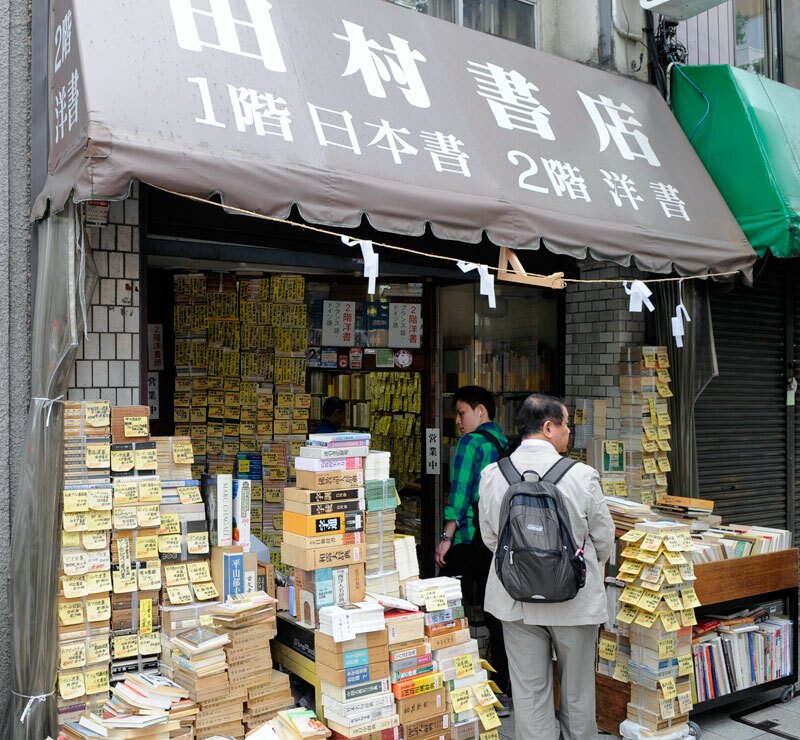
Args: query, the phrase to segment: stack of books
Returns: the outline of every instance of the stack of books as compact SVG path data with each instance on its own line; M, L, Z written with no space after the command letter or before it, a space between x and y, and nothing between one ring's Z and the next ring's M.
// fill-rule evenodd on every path
M689 527L674 521L660 520L640 523L620 538L625 545L616 579L626 584L619 597L620 608L616 616L620 640L614 643L613 636L603 635L598 643L599 663L605 663L604 672L618 680L631 683L631 700L627 708L627 722L651 732L670 731L686 731L689 710L692 706L692 680L691 629L697 622L694 609L700 605L693 587L694 569L688 555L693 548Z
M344 606L325 607L319 610L319 628L321 632L332 637L338 642L355 637L357 635L385 629L386 624L383 606L370 602L358 602Z
M655 517L649 504L638 503L629 499L607 495L605 499L611 516L617 529L625 531L632 529L640 522L646 521Z
M367 458L365 474L366 502L366 534L367 556L366 569L367 591L394 597L399 596L399 575L396 565L394 546L394 540L396 525L396 509L398 500L393 479L389 477L390 456L388 452L371 451Z
M448 577L435 577L437 578L420 579L412 580L405 583L405 589L404 598L416 605L420 607L424 607L426 603L425 598L425 594L431 590L435 589L442 592L446 601L451 602L460 603L462 598L461 583L459 579Z
M692 555L693 562L706 562L759 555L786 549L792 548L792 534L786 530L763 527L731 524L724 526L716 526L700 533L695 539L695 548Z
M281 564L280 550L283 540L283 518L284 492L288 485L289 475L289 454L290 446L282 442L266 442L262 446L263 500L262 505L262 536L264 544L270 548L271 563L279 570L285 572ZM259 402L263 403L260 395ZM272 405L269 412L272 413Z
M695 669L695 695L698 701L704 701L791 675L792 638L792 622L781 613L784 607L781 600L749 608L705 616L693 629L692 650Z
M109 538L112 522L113 491L110 475L110 404L106 401L68 402L64 404L63 446L64 452L64 488L62 494L62 527L59 578L58 611L58 692L57 709L59 726L75 721L86 711L98 711L108 692L110 654L109 643L112 583Z
M280 711L269 724L280 740L321 740L331 736L331 732L318 720L316 715L312 710L303 708L296 708Z
M194 628L180 632L173 637L165 639L165 649L169 650L169 662L172 667L172 679L187 690L191 698L198 703L205 703L228 695L229 687L226 658L223 647L229 643L228 635L204 625Z
M602 473L613 472L615 476L623 475L627 498L646 504L652 504L668 493L667 475L671 470L668 454L671 450L671 422L667 401L671 396L668 351L664 345L622 348L620 358L620 432L619 451L624 457L624 470L609 471L604 467ZM622 496L615 479L611 492L606 485L604 492Z
M63 729L63 736L72 740L101 737L121 740L125 738L144 738L148 740L171 740L175 738L192 739L191 725L181 721L181 717L191 717L196 708L181 686L159 676L133 674L114 686L102 709L97 712L88 712L76 722L69 722Z
M714 502L710 500L669 495L665 494L659 497L657 501L651 507L656 516L669 518L688 524L692 532L700 532L712 527L718 526L722 520L720 516L713 513L714 507Z
M398 577L402 591L406 581L419 579L419 563L417 555L416 542L414 536L399 534L395 534L394 542L395 560L398 572Z
M193 479L192 468L194 461L194 448L190 437L153 437L152 441L156 443L157 457L157 473L162 481L177 481Z
M322 711L326 723L337 738L355 738L393 730L398 726L394 697L389 686L389 648L386 628L360 634L347 640L339 641L319 629L315 634L316 671L320 681L322 696Z

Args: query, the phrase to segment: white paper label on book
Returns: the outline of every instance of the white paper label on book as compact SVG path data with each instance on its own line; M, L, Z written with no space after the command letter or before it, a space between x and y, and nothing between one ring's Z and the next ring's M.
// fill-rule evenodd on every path
M181 554L181 535L163 535L159 537L159 552L166 554Z
M90 622L104 621L110 619L111 613L111 607L109 598L86 599L86 619Z
M58 606L58 614L59 624L65 626L70 626L83 622L84 618L83 604L79 601L75 602L61 603Z
M457 690L450 691L450 699L455 713L462 713L472 708L472 704L471 695L468 687Z
M110 444L106 443L91 443L86 445L85 464L88 469L110 469Z
M65 575L70 576L85 574L88 570L88 553L82 550L62 550L62 565Z
M187 564L176 564L174 565L165 565L164 570L167 586L174 586L187 584L190 581L187 573Z
M137 536L135 547L135 556L137 560L148 560L157 559L158 555L158 535Z
M153 527L160 526L160 507L157 505L147 505L137 507L137 522L139 527ZM140 487L140 498L141 496L141 485Z
M161 588L161 571L160 567L146 567L137 571L138 583L139 590L156 590Z
M198 600L202 601L218 598L218 592L215 585L211 580L207 582L197 583L192 584L195 596Z
M113 639L113 655L114 659L119 659L134 656L138 654L138 637L136 633L127 635L115 636Z
M148 634L140 634L138 637L138 649L140 654L145 655L161 654L161 648L160 633L156 632Z
M89 489L79 489L71 490L65 489L63 492L63 513L75 513L88 511L89 505Z
M85 596L89 593L88 588L88 574L82 574L73 576L62 576L62 586L65 597L70 598L76 598Z
M92 594L111 591L112 586L111 581L111 574L108 570L103 572L91 573L87 574L88 593Z
M209 552L209 541L208 532L200 532L190 533L186 534L187 550L189 554L204 554Z
M110 403L107 401L86 401L84 407L84 411L86 424L94 428L110 426Z
M96 531L94 532L86 532L81 534L81 542L84 548L88 550L98 550L107 549L108 545L108 540L107 531Z
M125 438L145 437L149 436L148 418L145 416L132 416L123 418L124 434Z
M134 503L138 501L138 483L135 481L115 481L113 485L114 487L114 504L129 503Z
M90 639L88 643L88 648L86 656L86 660L89 665L102 662L106 662L110 660L109 636L105 635L100 637Z
M104 531L112 529L112 512L107 510L105 511L95 511L91 510L85 514L86 520L86 527L87 531Z
M343 642L349 640L355 639L356 635L349 612L340 608L334 607L332 615L332 629L334 642Z

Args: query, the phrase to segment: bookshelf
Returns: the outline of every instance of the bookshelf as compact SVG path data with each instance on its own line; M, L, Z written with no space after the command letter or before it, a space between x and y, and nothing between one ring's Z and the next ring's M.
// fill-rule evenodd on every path
M698 620L706 612L713 612L735 607L782 599L786 605L785 613L792 622L791 670L789 675L695 704L690 716L785 686L785 699L790 698L793 687L798 679L798 551L796 548L767 554L695 565L695 590L702 605L698 610ZM596 674L597 717L598 727L602 732L617 734L620 723L626 718L626 707L630 697L630 687L607 676Z

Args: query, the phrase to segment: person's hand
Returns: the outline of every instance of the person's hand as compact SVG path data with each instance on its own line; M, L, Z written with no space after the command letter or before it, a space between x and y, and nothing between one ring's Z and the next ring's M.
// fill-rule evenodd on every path
M445 563L445 558L451 547L452 543L451 541L443 540L439 542L439 543L436 549L435 557L435 561L439 567L444 567Z

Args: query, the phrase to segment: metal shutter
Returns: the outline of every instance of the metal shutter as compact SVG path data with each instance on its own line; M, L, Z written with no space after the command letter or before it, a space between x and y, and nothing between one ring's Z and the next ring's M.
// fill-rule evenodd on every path
M786 422L785 291L787 284L787 262L773 261L764 266L753 288L737 286L731 290L715 285L711 291L711 309L720 375L708 385L696 404L696 418L700 497L713 499L725 523L742 523L787 528L787 436Z

